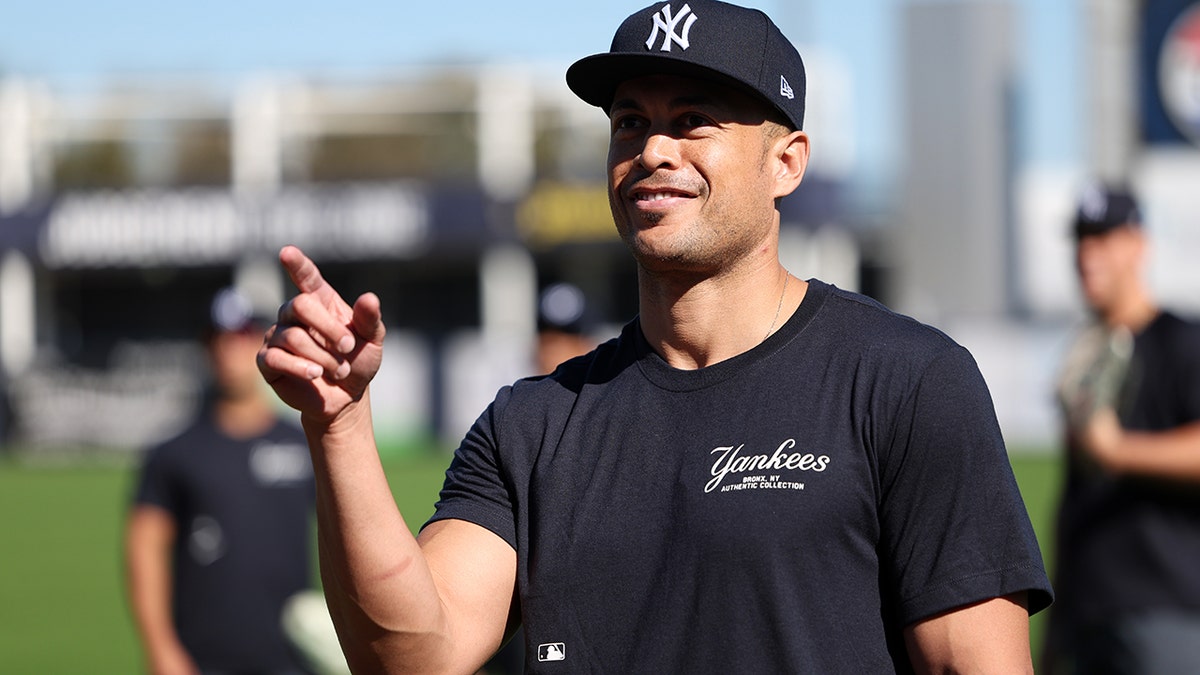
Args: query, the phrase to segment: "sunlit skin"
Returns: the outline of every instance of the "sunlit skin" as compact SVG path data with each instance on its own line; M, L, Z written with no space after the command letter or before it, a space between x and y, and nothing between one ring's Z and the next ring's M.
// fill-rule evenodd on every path
M260 434L275 423L275 414L269 390L263 384L256 360L257 354L262 345L261 335L252 328L244 331L215 333L209 340L208 350L217 398L213 411L218 425L225 433L234 438L247 438Z
M593 341L585 336L570 332L551 330L540 331L537 337L537 346L535 356L535 366L539 374L548 374L554 371L557 366L569 359L586 353L594 347Z
M810 149L807 135L780 122L770 105L733 88L702 79L651 75L625 81L617 88L610 112L609 199L616 227L638 263L640 327L654 349L676 368L703 368L757 346L775 326L772 317L788 318L805 295L806 282L790 278L778 259L779 216L777 202L801 184Z
M1150 305L1141 277L1147 247L1144 233L1135 226L1122 226L1101 234L1088 235L1079 239L1076 251L1076 264L1081 290L1087 305L1102 320L1110 325L1125 325L1135 329L1141 326L1129 324L1141 322L1130 314L1143 314L1145 306Z
M209 352L210 363L215 381L222 397L239 399L245 397L260 395L263 389L261 378L256 362L256 355L262 344L261 332L257 328L241 332L219 332L210 337Z
M773 198L782 197L769 170L768 158L772 129L764 129L765 106L733 89L703 80L679 77L649 76L626 81L616 91L610 114L611 134L608 161L610 203L617 229L642 267L649 271L678 271L710 274L758 254L765 256L771 236L777 235L779 221ZM776 126L775 132L786 134L788 129Z

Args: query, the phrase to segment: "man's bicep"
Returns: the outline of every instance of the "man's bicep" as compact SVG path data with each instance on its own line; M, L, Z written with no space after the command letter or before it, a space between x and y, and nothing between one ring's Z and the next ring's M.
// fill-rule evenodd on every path
M1020 592L1008 596L991 599L957 608L916 622L905 629L905 641L914 669L919 673L963 673L1000 674L1033 672L1029 640L1029 626L1026 593Z
M126 539L128 547L145 547L152 550L166 548L173 541L176 534L176 526L174 518L170 512L163 508L152 504L136 504L130 511L126 526Z
M510 544L490 530L469 521L454 519L432 521L421 531L418 540L451 623L456 642L485 661L502 645L512 605L515 601L516 553Z

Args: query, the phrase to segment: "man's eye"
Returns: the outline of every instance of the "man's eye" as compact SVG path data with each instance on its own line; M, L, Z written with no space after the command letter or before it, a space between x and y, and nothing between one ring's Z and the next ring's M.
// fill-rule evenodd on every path
M686 128L694 128L708 125L709 123L707 118L698 114L689 114L684 116L682 120L683 124Z
M613 121L613 130L625 130L637 128L640 124L640 120L635 116L623 116Z

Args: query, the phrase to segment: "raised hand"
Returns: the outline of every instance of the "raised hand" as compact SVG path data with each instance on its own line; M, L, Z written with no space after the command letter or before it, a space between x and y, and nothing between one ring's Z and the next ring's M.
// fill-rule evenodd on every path
M385 332L378 297L372 293L362 294L351 307L325 280L316 265L296 247L288 246L281 250L279 259L300 292L280 308L276 324L269 328L257 358L260 372L284 402L312 420L330 421L349 406L359 401L380 366Z

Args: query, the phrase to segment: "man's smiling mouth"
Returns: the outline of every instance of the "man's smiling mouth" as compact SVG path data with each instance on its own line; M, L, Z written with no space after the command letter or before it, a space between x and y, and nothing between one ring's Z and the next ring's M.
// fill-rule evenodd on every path
M682 193L676 192L653 192L651 193L639 193L635 195L635 200L643 202L653 202L673 198L680 198L689 196Z

